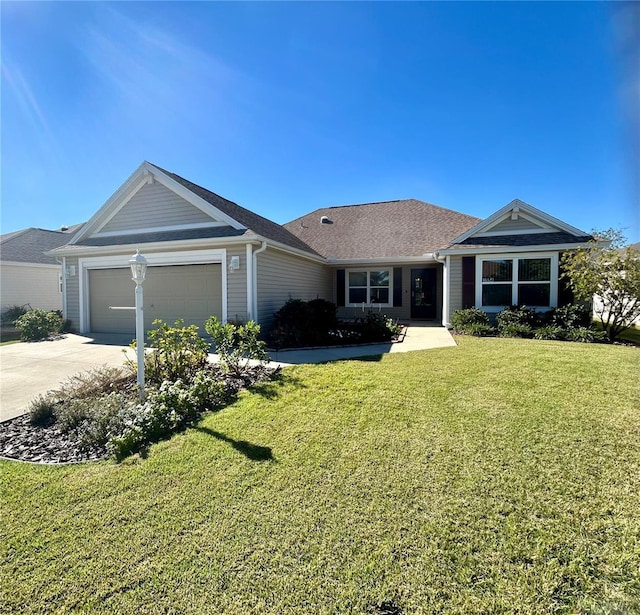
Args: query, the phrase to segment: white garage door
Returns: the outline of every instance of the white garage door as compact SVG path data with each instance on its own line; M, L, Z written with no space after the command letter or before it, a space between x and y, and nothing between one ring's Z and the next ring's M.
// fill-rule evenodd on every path
M222 317L222 290L221 265L217 264L200 265L156 266L148 267L144 286L144 314L145 330L151 329L153 320L161 319L170 324L181 317L187 325L194 324L199 325L201 333L204 333L203 322L211 316ZM135 285L131 279L131 272L129 268L124 269L98 269L89 271L90 317L91 332L135 334L135 312L131 310L111 310L108 306L133 306L135 302Z

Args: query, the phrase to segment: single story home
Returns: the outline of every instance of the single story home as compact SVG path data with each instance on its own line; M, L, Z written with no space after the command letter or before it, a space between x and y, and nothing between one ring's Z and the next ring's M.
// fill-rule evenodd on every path
M58 231L35 228L29 228L1 235L0 240L0 311L4 312L7 308L15 306L26 306L50 310L62 310L62 300L61 267L54 257L45 255L45 252L67 243L81 225L70 227L63 227Z
M134 305L134 291L128 261L138 248L150 264L144 286L145 328L157 317L171 323L178 318L200 326L211 314L225 320L256 320L266 331L275 313L290 297L308 300L320 297L337 303L340 316L351 317L371 308L401 320L424 319L448 325L454 310L474 305L492 313L517 302L545 310L571 300L559 276L560 253L586 243L591 236L517 199L484 220L413 199L319 209L281 226L175 174L145 161L66 244L47 253L62 261L63 311L79 332L134 332L134 313L110 308Z

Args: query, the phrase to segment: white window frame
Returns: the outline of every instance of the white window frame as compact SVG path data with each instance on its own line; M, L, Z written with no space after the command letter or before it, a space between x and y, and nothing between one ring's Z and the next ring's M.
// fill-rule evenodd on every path
M375 267L373 268L354 268L345 270L345 307L367 307L372 308L384 307L386 308L393 307L393 291L394 287L393 276L393 267ZM370 272L388 271L389 277L389 301L386 303L370 303L371 295ZM366 288L367 298L367 302L349 303L349 273L366 273L367 277L367 284ZM372 288L382 288L377 285Z
M557 252L532 252L530 253L511 253L485 254L476 256L476 281L475 288L476 292L475 301L476 307L488 313L501 312L506 306L482 306L482 297L483 283L482 274L484 261L507 260L512 260L512 281L496 282L497 284L512 284L512 297L511 305L518 305L518 288L519 284L518 275L519 270L518 265L518 260L526 260L550 258L550 293L549 306L528 306L540 311L547 311L557 306L558 296L558 284L559 256Z

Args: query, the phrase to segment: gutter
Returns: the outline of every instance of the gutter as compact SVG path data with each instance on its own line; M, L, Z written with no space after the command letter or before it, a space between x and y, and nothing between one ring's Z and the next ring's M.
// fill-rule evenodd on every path
M252 252L252 287L253 285L252 294L252 317L254 322L258 323L258 300L257 277L257 255L267 249L267 241L263 240L260 248Z
M439 251L433 253L434 260L443 265L443 289L442 298L443 296L442 304L442 326L449 328L450 324L449 320L450 304L450 257L448 254L442 257Z

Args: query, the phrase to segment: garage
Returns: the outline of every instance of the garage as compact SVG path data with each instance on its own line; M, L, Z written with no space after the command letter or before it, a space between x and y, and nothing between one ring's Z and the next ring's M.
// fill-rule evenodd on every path
M222 318L222 276L220 264L199 264L189 265L149 266L144 284L144 318L145 330L152 328L152 322L156 319L161 319L171 324L178 319L183 319L186 325L197 324L204 333L203 323L212 315ZM99 333L120 333L135 334L135 312L131 310L111 310L108 306L133 306L135 285L131 279L131 272L128 268L92 269L88 270L89 292L89 315L91 332Z

